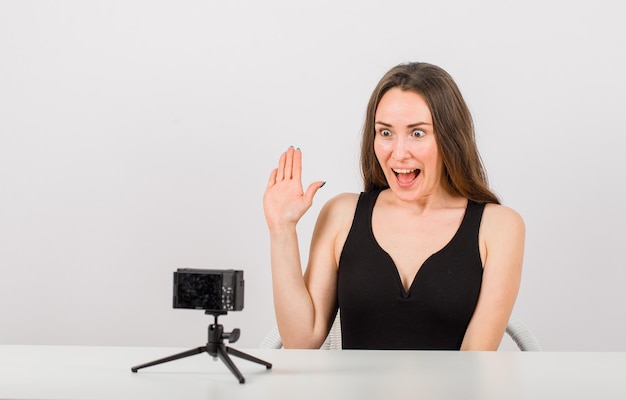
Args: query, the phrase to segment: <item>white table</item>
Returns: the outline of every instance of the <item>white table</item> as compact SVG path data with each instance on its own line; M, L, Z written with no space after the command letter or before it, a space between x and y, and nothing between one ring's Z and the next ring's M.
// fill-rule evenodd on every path
M485 399L626 399L626 353L510 352L327 351L321 350L274 350L240 349L247 353L273 363L272 369L244 360L232 358L247 380L241 385L222 362L203 354L151 367L132 373L131 367L188 349L168 348L51 346L22 346L0 345L0 399L256 399L312 399L319 400L342 399Z

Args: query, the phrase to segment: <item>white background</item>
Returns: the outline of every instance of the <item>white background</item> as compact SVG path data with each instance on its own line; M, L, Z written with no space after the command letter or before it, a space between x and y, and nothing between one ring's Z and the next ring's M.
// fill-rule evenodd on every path
M262 196L267 179L281 152L291 144L303 148L305 184L318 179L327 181L299 226L302 254L305 261L312 227L321 205L335 194L362 190L357 156L366 102L381 74L400 62L427 61L443 67L456 79L474 115L479 145L494 191L524 217L528 228L523 283L514 313L531 326L546 350L626 350L625 233L623 144L625 131L626 33L620 1L590 1L314 1L34 1L0 1L0 344L75 344L197 347L206 341L206 328L212 321L200 311L172 309L172 272L179 267L244 269L246 282L245 310L220 318L226 329L241 327L240 348L255 347L274 323L267 232L262 210Z

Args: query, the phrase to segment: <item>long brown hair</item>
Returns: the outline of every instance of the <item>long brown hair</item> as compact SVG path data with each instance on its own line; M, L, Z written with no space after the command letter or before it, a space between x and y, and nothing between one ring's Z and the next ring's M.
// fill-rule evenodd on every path
M442 180L445 190L454 195L459 195L477 202L492 203L500 203L499 199L489 188L485 170L476 145L473 121L468 108L456 84L450 75L439 67L426 63L399 64L386 73L375 88L368 103L361 145L361 167L365 191L388 188L389 186L374 152L375 126L375 114L380 100L387 91L394 88L416 92L425 98L431 112L438 149L443 161Z

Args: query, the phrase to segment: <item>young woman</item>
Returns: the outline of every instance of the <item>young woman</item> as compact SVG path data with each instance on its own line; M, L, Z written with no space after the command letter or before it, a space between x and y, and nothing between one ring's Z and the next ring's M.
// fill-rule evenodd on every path
M285 348L319 348L325 339L336 314L341 309L342 348L365 349L432 349L497 350L505 330L520 286L525 230L522 218L513 210L499 204L498 198L490 191L475 141L471 115L453 79L439 67L424 62L394 66L379 82L369 101L362 139L361 164L365 190L359 194L341 194L328 201L321 210L313 233L306 272L302 274L296 224L312 203L313 197L324 182L313 182L304 192L301 180L302 157L301 150L290 148L280 156L278 167L271 172L264 198L264 210L270 234L273 289L276 317Z

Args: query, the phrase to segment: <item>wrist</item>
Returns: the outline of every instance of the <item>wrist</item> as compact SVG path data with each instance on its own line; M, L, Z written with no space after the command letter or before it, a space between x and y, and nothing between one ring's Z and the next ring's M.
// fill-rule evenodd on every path
M270 231L270 236L275 236L290 235L296 232L296 224L294 223L282 223L280 224L276 224L268 225L269 233Z

